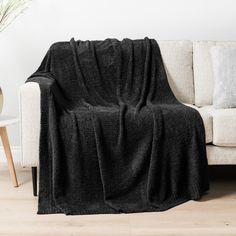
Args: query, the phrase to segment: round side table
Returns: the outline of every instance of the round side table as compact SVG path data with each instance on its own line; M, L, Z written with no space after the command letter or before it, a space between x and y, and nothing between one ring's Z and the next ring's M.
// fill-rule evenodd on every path
M0 136L2 140L3 145L7 161L13 184L14 187L18 187L18 183L15 169L13 160L10 146L7 131L6 126L19 122L17 118L5 115L0 115Z

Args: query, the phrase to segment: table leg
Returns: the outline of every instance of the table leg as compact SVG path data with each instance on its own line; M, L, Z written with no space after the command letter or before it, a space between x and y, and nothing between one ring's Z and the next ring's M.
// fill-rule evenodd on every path
M18 183L16 175L15 167L14 166L14 162L13 162L11 150L7 133L6 127L0 127L0 134L2 141L5 152L8 165L11 176L13 183L14 187L18 187Z

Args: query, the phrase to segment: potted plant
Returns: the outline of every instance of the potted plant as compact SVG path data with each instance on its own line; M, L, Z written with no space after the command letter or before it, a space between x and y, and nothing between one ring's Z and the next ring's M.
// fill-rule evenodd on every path
M13 22L13 20L27 8L28 4L31 0L0 0L0 32L2 32L9 24ZM0 86L0 113L1 113L3 105L3 94L1 88L1 83Z

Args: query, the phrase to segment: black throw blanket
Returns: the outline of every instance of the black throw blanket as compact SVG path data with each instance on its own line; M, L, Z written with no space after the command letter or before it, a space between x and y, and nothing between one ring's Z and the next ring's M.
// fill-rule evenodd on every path
M26 82L33 81L39 83L41 91L41 126L40 149L40 177L38 214L55 213L76 214L121 213L162 211L192 199L199 199L208 188L208 181L204 126L201 117L197 111L178 102L169 86L159 47L156 40L146 38L142 40L135 40L125 39L121 41L114 39L107 39L103 41L75 41L55 43L51 46L38 70Z

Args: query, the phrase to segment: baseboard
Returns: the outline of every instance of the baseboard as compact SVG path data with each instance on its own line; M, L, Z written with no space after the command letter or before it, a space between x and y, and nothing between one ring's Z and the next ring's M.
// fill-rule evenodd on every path
M14 163L20 163L21 161L21 150L20 146L11 146L12 155L13 157ZM4 151L3 146L0 146L0 162L6 162L5 152Z

